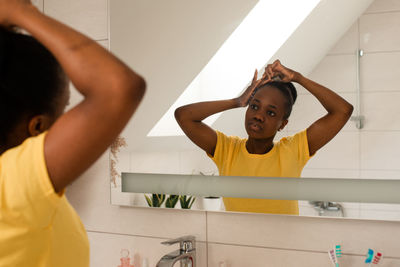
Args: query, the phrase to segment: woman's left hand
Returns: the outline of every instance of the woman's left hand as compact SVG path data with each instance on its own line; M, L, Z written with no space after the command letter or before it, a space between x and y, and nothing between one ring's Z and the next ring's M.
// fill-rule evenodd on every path
M277 80L275 81L287 82L296 81L295 77L297 73L291 69L287 68L288 67L283 66L279 60L275 60L272 64L268 64L266 68L263 76L264 80L262 84L263 85L272 80L272 81Z

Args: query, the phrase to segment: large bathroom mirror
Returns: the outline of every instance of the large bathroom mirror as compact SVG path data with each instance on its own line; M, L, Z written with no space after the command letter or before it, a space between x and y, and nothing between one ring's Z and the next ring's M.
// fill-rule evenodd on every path
M397 81L400 74L400 41L399 37L400 6L392 1L378 0L315 0L307 1L285 0L254 0L242 1L220 0L119 0L110 2L110 50L146 78L148 89L142 104L120 137L111 148L110 157L112 203L118 205L148 206L155 199L149 194L121 192L121 173L150 173L216 176L219 172L211 159L180 132L173 116L173 110L178 106L197 101L231 98L237 96L249 83L255 68L262 72L264 66L278 57L283 64L332 89L354 105L353 117L333 140L318 152L307 164L302 173L302 177L316 178L371 179L400 179L400 121L396 115L400 113L400 91ZM400 206L396 204L350 203L325 202L315 198L314 201L299 201L299 215L330 216L392 220L400 219ZM276 140L304 129L324 114L324 108L303 88L296 86L299 94L287 127L276 136ZM244 108L227 111L207 122L214 128L230 135L246 137L244 126ZM196 198L191 209L224 210L223 200L216 198ZM176 208L181 208L178 200ZM165 199L161 207L165 207Z

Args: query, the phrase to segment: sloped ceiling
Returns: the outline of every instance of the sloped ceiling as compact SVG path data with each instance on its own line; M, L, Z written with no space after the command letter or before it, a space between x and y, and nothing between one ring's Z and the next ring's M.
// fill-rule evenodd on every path
M177 150L191 149L195 146L184 136L166 137L146 137L148 133L162 116L181 94L255 5L259 1L253 0L204 0L200 1L194 0L119 0L110 2L110 49L136 71L145 77L148 87L145 97L141 105L122 134L129 146L128 150L142 151ZM286 65L306 75L312 70L369 5L373 0L322 0L312 12L269 61L279 58ZM230 134L245 135L242 119L244 109L224 113L214 124L214 127Z

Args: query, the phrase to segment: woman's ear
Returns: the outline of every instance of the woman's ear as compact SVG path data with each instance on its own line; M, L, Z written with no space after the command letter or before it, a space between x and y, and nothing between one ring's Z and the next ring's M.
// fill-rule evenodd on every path
M42 133L50 128L51 124L51 118L47 115L37 115L30 119L28 126L28 131L31 137L32 136L36 136Z
M278 130L279 131L283 130L287 124L288 122L288 121L286 118L282 123Z

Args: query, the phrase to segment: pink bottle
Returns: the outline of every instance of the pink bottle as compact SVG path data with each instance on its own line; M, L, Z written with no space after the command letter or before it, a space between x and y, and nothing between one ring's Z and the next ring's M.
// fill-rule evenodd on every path
M129 251L126 249L122 249L121 252L121 256L120 261L121 259L121 265L117 266L120 267L134 267L134 265L131 265L130 262Z

